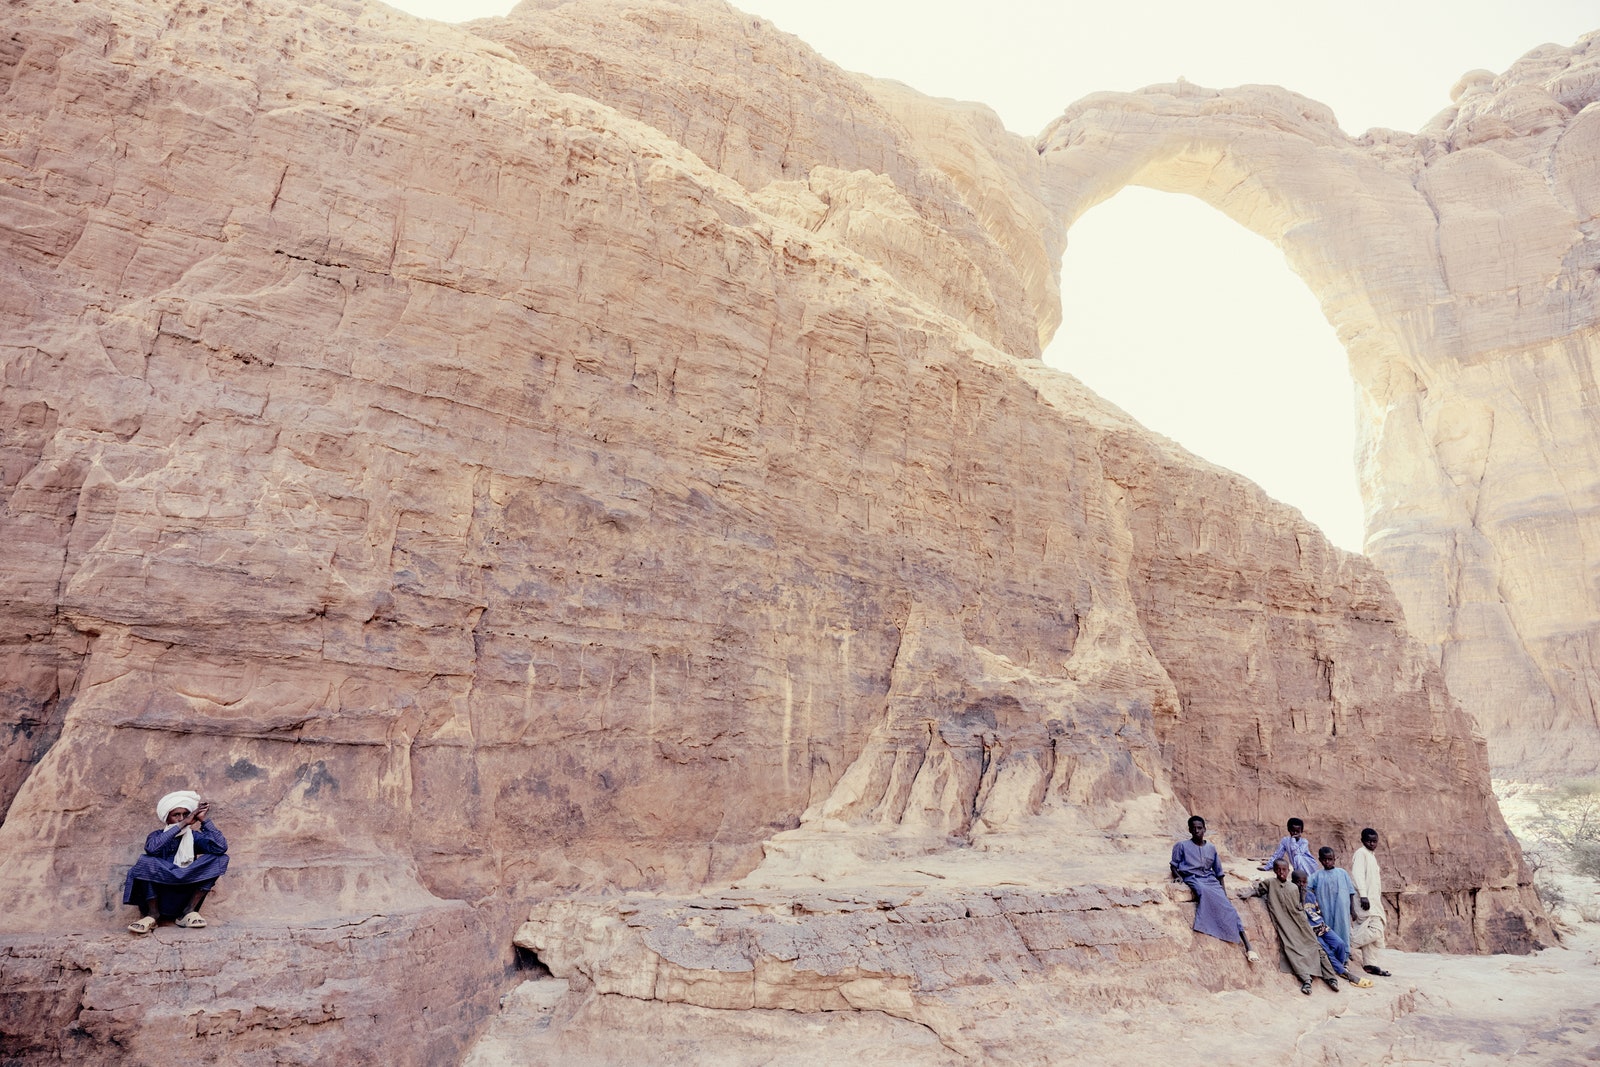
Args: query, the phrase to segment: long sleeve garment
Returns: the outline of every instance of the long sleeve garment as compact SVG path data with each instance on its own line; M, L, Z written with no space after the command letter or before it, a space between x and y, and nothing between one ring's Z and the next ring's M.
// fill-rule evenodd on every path
M1282 838L1273 855L1263 869L1270 870L1279 858L1289 858L1292 870L1300 871L1309 877L1320 867L1312 855L1309 842L1302 836L1298 839L1287 835Z
M138 904L134 882L141 881L161 885L189 886L195 889L206 888L228 869L227 840L209 819L193 831L195 858L189 866L180 868L173 861L178 849L181 835L178 825L170 826L151 832L147 837L143 854L132 866L125 881L124 904Z
M1382 888L1381 874L1375 852L1363 846L1357 850L1352 858L1351 873L1357 895L1368 900L1372 910L1378 911Z
M1353 912L1357 907L1357 893L1348 871L1335 867L1330 869L1320 869L1309 878L1308 887L1314 893L1321 904L1323 917L1331 931L1346 945L1350 944Z
M1172 848L1170 867L1174 876L1182 880L1196 895L1196 914L1193 926L1194 930L1232 943L1241 941L1242 923L1222 884L1223 872L1216 847L1209 842L1197 846L1190 840L1180 840Z
M1258 892L1266 898L1266 904L1292 971L1298 979L1305 981L1312 977L1337 978L1337 972L1323 950L1306 917L1297 887L1292 882L1280 881L1275 877L1267 879Z

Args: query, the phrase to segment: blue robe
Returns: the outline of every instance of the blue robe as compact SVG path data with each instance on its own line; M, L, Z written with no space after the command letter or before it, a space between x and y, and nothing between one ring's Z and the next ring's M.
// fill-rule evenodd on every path
M1291 871L1301 871L1309 878L1321 868L1312 855L1309 842L1303 836L1297 840L1291 836L1286 835L1281 840L1271 858L1261 869L1270 871L1279 858L1288 858L1291 864Z
M227 842L222 833L208 820L193 832L195 859L188 867L180 868L173 863L181 837L177 824L154 831L147 836L144 853L130 869L125 880L124 904L140 905L153 894L157 898L160 916L180 916L194 892L213 889L215 881L228 869Z
M1324 919L1332 932L1347 946L1351 944L1351 896L1356 894L1354 883L1347 871L1337 867L1327 870L1320 868L1308 878L1308 887L1322 903Z
M1197 895L1197 907L1193 930L1228 942L1239 943L1244 925L1221 883L1223 872L1216 848L1210 842L1198 847L1190 839L1179 840L1173 847L1170 862L1173 874L1180 879Z

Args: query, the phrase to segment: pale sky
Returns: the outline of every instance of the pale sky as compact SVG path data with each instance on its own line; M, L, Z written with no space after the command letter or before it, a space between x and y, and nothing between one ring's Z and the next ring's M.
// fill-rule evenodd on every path
M929 95L985 102L1017 133L1033 136L1073 101L1095 90L1130 90L1178 78L1215 88L1254 83L1280 84L1330 106L1346 131L1358 135L1373 125L1414 131L1449 104L1449 90L1468 69L1502 71L1530 49L1547 42L1567 45L1600 26L1600 8L1590 0L1350 0L1344 4L1296 5L1277 0L1232 0L1223 4L1151 0L1135 4L1054 0L745 0L734 5L795 34L844 68L902 81ZM1131 188L1089 212L1072 229L1063 265L1064 323L1046 356L1146 424L1210 460L1244 474L1303 512L1338 545L1361 549L1361 511L1355 486L1352 388L1342 349L1313 298L1273 246L1193 199ZM508 13L514 0L391 0L402 11L453 22Z

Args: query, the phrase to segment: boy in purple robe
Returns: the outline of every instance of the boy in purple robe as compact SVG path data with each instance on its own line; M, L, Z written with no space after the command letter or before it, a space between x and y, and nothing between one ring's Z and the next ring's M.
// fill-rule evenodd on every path
M124 903L139 906L142 916L127 928L134 934L149 934L162 916L176 916L178 927L201 928L208 924L199 912L208 893L229 865L226 837L207 819L209 807L196 792L185 790L165 795L157 805L157 816L165 825L147 836L143 854L130 869L125 882Z
M1240 916L1232 904L1223 886L1224 873L1215 846L1207 842L1205 819L1193 815L1188 821L1190 839L1176 842L1171 852L1170 867L1173 879L1183 881L1195 894L1197 907L1193 930L1230 943L1242 943L1248 963L1258 962L1260 956L1250 947Z

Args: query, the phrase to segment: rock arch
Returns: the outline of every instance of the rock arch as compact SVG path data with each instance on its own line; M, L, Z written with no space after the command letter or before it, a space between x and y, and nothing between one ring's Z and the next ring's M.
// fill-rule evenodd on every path
M1498 78L1478 72L1461 79L1454 104L1415 136L1379 129L1351 139L1324 106L1280 88L1259 86L1217 91L1181 82L1135 92L1094 94L1073 106L1038 139L1045 193L1063 230L1090 208L1131 183L1196 196L1275 243L1318 298L1346 347L1359 398L1359 474L1366 508L1367 550L1396 587L1411 629L1439 658L1453 692L1476 717L1490 741L1491 762L1502 771L1543 776L1593 772L1600 759L1600 420L1596 420L1600 244L1600 47L1593 34L1569 49L1543 45Z

